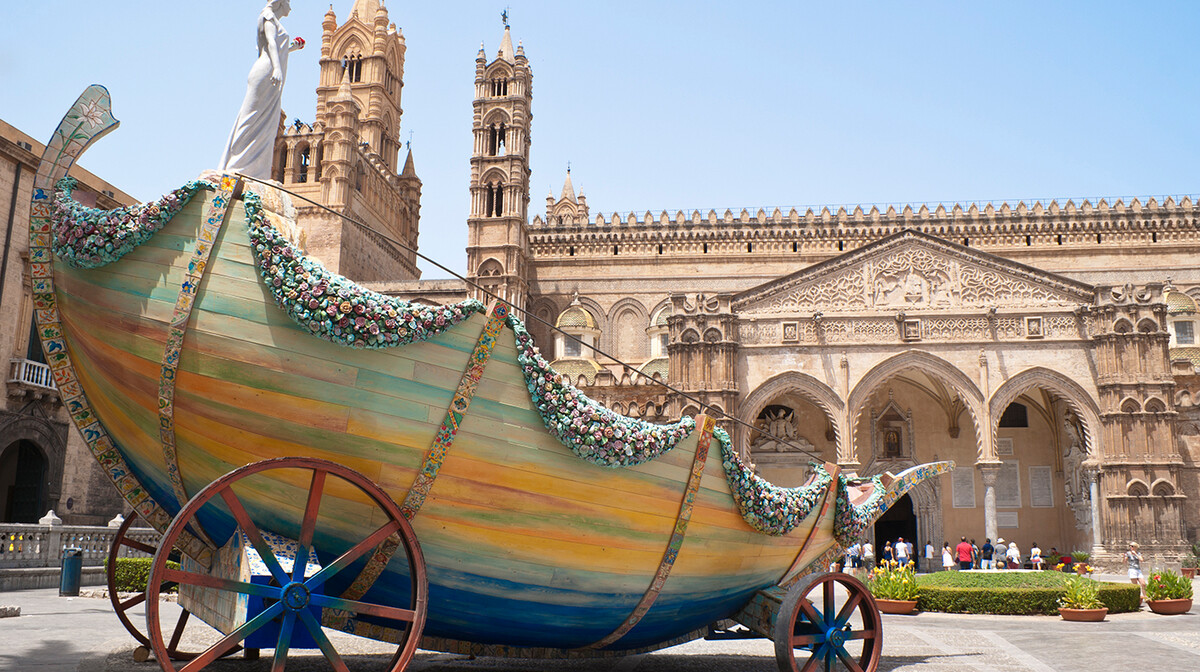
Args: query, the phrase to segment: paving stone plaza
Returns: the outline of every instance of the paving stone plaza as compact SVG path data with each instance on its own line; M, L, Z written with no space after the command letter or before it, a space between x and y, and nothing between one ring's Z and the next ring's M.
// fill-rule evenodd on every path
M1200 605L1187 614L1168 618L1145 611L1109 616L1105 623L1068 623L1051 616L987 616L923 613L912 616L885 616L884 656L879 671L930 672L977 670L992 672L1063 672L1132 669L1147 671L1200 668ZM107 600L88 598L61 598L54 589L3 593L0 602L21 607L20 617L0 620L0 670L107 672L153 672L159 669L153 660L141 664L133 661L135 644L114 616ZM776 669L773 644L765 639L721 641L696 641L659 652L614 660L538 661L485 658L472 660L460 655L420 652L410 669L452 672L479 670L522 672L570 670L584 672L769 672ZM392 653L380 643L348 636L334 639L339 651L345 651L350 668L358 672L385 669ZM255 672L271 669L268 650L257 663L236 656L207 668L219 672ZM330 669L316 651L289 658L288 670ZM165 604L164 622L174 622L178 615L176 605ZM129 613L134 620L145 617L140 606ZM1113 582L1121 577L1099 577Z

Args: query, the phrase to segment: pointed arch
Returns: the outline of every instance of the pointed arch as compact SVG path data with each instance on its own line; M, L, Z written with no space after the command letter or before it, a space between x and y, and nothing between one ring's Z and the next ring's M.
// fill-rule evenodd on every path
M649 322L649 315L644 305L636 299L628 297L618 300L609 310L605 319L613 328L602 333L601 348L625 360L644 359L649 356L649 342L645 332L646 326Z
M834 441L835 451L840 460L851 452L847 448L850 433L845 425L845 402L829 385L808 374L796 371L786 371L768 379L760 385L740 404L739 419L752 426L763 410L782 394L789 393L802 397L819 408L833 427L835 436ZM735 429L735 447L747 445L750 437L745 425L739 424Z
M871 369L858 381L850 395L848 402L850 428L856 432L859 421L867 402L876 389L888 380L907 370L915 369L948 385L961 397L973 421L980 458L984 458L994 443L989 441L985 447L986 408L983 396L975 382L952 363L925 351L910 350L880 362ZM856 436L851 445L859 443Z
M1061 397L1082 422L1084 447L1088 455L1093 457L1102 454L1100 443L1102 437L1099 406L1094 396L1074 380L1059 372L1043 367L1033 367L1022 371L1008 379L995 390L989 403L993 425L990 429L994 445L999 420L1007 406L1032 388L1044 388Z

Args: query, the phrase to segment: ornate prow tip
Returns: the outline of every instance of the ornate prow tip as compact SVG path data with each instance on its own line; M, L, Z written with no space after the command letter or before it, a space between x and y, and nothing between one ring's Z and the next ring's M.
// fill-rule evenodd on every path
M66 175L75 162L92 143L118 127L120 122L112 115L110 94L103 85L93 84L85 89L65 115L47 144L38 171L35 188L52 189L59 179Z

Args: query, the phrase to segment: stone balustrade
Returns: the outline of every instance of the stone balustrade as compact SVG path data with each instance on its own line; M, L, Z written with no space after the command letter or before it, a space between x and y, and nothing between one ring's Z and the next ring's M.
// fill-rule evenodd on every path
M63 548L78 548L83 551L83 566L98 566L103 564L117 531L118 526L72 526L57 524L0 524L0 569L56 568L60 566ZM157 544L159 533L151 528L132 528L129 532L129 538L153 545ZM128 547L121 547L120 557L143 557L147 554Z

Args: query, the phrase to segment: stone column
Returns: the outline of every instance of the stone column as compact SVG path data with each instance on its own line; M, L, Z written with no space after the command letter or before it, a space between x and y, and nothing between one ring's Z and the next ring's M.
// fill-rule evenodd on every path
M1084 475L1088 482L1089 490L1089 501L1091 517L1092 545L1092 554L1093 558L1097 557L1097 553L1102 551L1101 527L1099 503L1099 472L1091 469L1083 471Z
M984 486L985 537L995 540L999 537L998 532L998 526L995 488L1001 466L997 461L989 463L981 463L977 465L980 471Z

